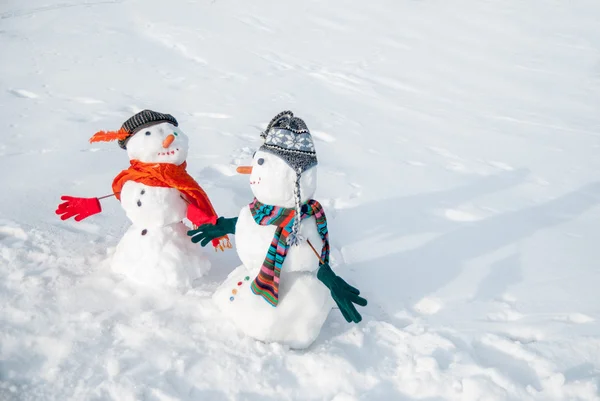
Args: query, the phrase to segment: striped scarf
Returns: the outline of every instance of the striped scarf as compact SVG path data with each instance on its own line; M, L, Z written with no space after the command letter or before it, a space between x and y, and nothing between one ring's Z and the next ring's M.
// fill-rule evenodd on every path
M278 305L279 299L279 285L281 269L289 249L288 238L295 220L296 212L295 208L286 208L264 204L255 199L249 206L253 217L258 225L273 225L277 226L274 236L258 275L251 284L251 288L254 294L261 296L274 307ZM326 217L322 206L315 200L309 200L301 207L301 220L314 216L316 220L317 228L323 242L323 247L321 253L321 258L324 263L329 263L329 243Z

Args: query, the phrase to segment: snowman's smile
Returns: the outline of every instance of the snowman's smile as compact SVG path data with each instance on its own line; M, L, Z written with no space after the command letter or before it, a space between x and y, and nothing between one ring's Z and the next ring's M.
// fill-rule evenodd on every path
M179 148L177 148L173 150L168 150L165 152L160 152L156 154L160 156L164 156L173 155L177 153L175 152L179 152Z
M260 184L261 180L261 176L260 178L259 176L257 180L250 181L250 185L256 185Z

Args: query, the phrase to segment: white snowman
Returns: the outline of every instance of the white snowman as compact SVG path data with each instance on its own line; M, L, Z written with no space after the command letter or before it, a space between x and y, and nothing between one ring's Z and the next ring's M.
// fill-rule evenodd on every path
M245 334L260 341L280 343L296 349L306 348L316 339L335 301L348 322L358 322L362 319L352 303L365 306L367 301L359 295L359 291L334 274L329 265L329 244L326 218L322 206L313 199L317 184L317 159L311 135L304 122L288 110L274 117L263 134L265 142L254 155L252 166L238 168L238 172L250 174L250 185L255 198L249 206L243 208L237 218L219 218L216 224L207 224L189 232L193 242L200 242L204 246L214 238L227 234L235 234L237 252L243 264L234 270L213 295L213 299L223 313Z
M142 285L153 287L189 288L193 280L201 276L210 269L210 262L189 240L186 234L188 230L182 220L187 217L195 226L207 223L215 223L217 216L206 194L186 171L186 161L188 150L188 137L181 131L174 116L145 110L127 120L119 131L99 132L91 138L90 142L117 140L122 148L127 150L131 165L113 180L113 193L119 200L132 224L120 241L111 260L111 266L114 271ZM101 211L99 198L84 198L62 197L66 202L59 206L57 212L63 220L73 216L79 221ZM230 247L227 236L212 241L216 248Z

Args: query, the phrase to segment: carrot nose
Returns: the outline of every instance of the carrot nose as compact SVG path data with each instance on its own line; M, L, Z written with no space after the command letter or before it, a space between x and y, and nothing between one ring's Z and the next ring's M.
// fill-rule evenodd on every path
M162 146L164 147L162 148L167 148L172 144L175 139L175 137L173 134L169 134L164 140Z
M236 171L240 174L251 174L253 169L252 166L241 166L236 169Z

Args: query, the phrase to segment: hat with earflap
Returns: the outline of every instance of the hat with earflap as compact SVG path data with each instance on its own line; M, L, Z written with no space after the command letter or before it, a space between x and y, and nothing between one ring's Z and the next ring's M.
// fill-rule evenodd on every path
M283 111L275 116L270 122L265 130L260 136L265 139L263 144L259 150L271 153L279 157L287 163L296 172L295 190L294 188L296 216L301 216L301 200L300 179L303 172L318 164L313 139L308 128L303 120L297 117L290 111ZM299 244L298 234L300 219L295 217L291 233L288 237L288 244L293 245Z
M166 122L178 127L178 122L171 114L165 114L146 109L134 115L124 122L118 131L99 131L90 138L90 142L108 142L117 140L119 145L122 149L126 149L127 140L136 133L144 128L154 125Z

